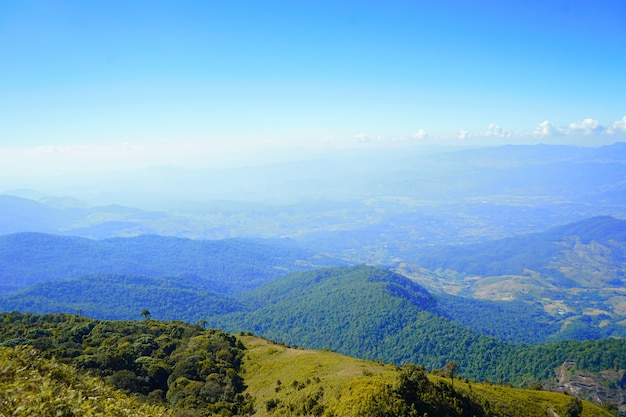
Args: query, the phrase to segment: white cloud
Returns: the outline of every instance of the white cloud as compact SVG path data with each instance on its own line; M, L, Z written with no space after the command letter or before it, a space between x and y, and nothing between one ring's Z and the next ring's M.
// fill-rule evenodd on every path
M549 121L545 120L538 125L532 132L532 136L541 137L561 135L565 133L563 129L556 126Z
M415 133L413 134L413 138L416 139L421 140L425 139L428 135L426 131L424 129L420 129Z
M483 136L508 137L512 136L511 135L511 133L506 131L501 127L498 125L492 123L488 125L487 131L482 133Z
M458 138L462 140L466 139L470 136L470 132L466 130L462 129L464 130L460 130L459 133Z
M370 141L370 138L364 133L358 133L353 136L353 138L356 142L360 143L364 143Z
M590 135L596 133L602 133L605 129L597 120L590 118L586 118L581 121L572 123L569 125L570 133L581 133L585 135Z
M606 133L611 134L619 133L622 132L626 132L626 116L624 116L619 120L613 123L606 131Z

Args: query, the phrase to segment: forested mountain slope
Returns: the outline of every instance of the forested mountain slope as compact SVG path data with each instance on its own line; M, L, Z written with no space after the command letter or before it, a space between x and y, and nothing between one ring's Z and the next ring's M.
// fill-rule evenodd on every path
M254 294L238 297L220 292L209 284L182 276L172 277L159 277L99 274L86 276L70 280L42 282L16 292L0 297L0 310L39 313L70 313L79 312L89 317L104 319L136 319L140 310L149 309L155 318L162 320L176 319L194 322L212 317L216 320L228 313L239 311L249 311ZM470 299L439 294L431 295L423 287L410 283L411 287L429 299L430 312L469 328L474 332L491 336L499 340L514 343L541 343L551 339L560 331L561 322L535 306L522 302L502 302ZM395 314L403 315L383 302L362 306L375 314L383 306L392 321ZM377 299L385 299L397 296L370 282L368 290ZM287 297L302 285L278 284ZM252 303L259 308L266 299L262 296ZM386 276L391 276L387 271L378 269L376 273ZM396 276L396 280L408 280Z
M287 343L318 349L328 348L351 356L397 363L419 363L430 369L440 369L449 361L456 361L462 375L478 380L504 381L522 385L554 378L554 369L570 359L575 361L581 369L596 372L605 369L626 369L626 340L610 339L581 342L562 342L546 345L511 345L490 337L474 333L467 328L446 318L438 301L423 288L406 278L391 272L365 266L325 269L293 274L275 281L239 297L246 310L208 319L211 324L232 331L248 331Z
M344 268L330 268L292 274L235 297L204 290L202 286L184 279L131 276L90 276L75 280L39 284L24 292L5 296L0 304L3 309L40 312L83 312L102 318L106 317L139 318L140 312L146 308L156 318L174 318L202 322L234 332L248 331L287 343L321 349L327 348L358 357L397 363L419 363L430 369L441 369L450 359L459 364L461 374L478 380L505 381L520 385L553 380L555 368L567 360L575 360L580 370L594 372L607 369L626 370L626 344L624 340L610 339L581 342L563 342L547 345L513 345L502 341L510 339L540 340L559 328L547 315L520 305L473 302L460 303L464 300L435 296L411 280L390 271L364 266ZM460 319L463 313L485 317L483 325L491 333L474 331ZM486 334L502 336L497 338Z

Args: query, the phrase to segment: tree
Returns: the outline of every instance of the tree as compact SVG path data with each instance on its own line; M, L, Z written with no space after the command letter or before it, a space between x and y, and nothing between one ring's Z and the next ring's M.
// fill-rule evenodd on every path
M148 319L150 319L151 314L149 310L145 309L143 309L140 314L147 320Z
M445 368L449 373L451 379L452 389L454 389L454 376L458 368L457 364L453 361L450 361L446 363Z
M581 416L583 407L582 401L578 398L573 397L566 405L565 408L565 416L570 417L577 417Z
M398 394L403 398L406 403L416 405L420 403L421 399L433 390L433 386L426 374L425 370L422 366L410 364L405 364L402 368L399 377Z

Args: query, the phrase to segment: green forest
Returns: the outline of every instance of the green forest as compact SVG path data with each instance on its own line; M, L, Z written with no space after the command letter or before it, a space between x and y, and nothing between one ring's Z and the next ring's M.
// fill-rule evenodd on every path
M244 346L234 337L223 332L181 322L162 322L149 319L150 312L144 311L146 319L137 321L113 321L93 320L83 317L62 314L41 316L17 313L0 315L0 330L3 346L16 349L26 355L35 355L18 349L25 345L35 347L42 358L58 360L90 375L98 377L108 385L139 399L142 403L164 407L175 411L186 410L182 415L204 416L218 414L223 410L228 414L245 414L250 402L243 392L245 387L240 372Z

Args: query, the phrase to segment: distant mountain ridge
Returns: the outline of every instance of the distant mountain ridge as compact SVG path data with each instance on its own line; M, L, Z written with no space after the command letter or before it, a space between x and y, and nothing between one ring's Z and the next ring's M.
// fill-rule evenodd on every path
M626 221L607 216L599 216L581 221L552 228L540 233L535 233L470 245L432 246L405 258L411 260L394 265L395 270L415 280L433 291L441 291L476 299L509 301L514 300L522 301L539 306L563 322L562 337L581 339L615 336L626 337L626 273Z
M204 284L215 291L227 293L253 288L289 272L309 269L316 266L338 264L333 259L314 258L312 254L291 244L280 244L276 241L265 243L259 240L232 239L213 241L205 241L150 235L145 235L132 238L116 238L100 240L36 233L18 233L0 237L0 293L8 293L42 281L65 280L93 274L112 274L162 276L184 275Z
M393 265L394 269L437 296L438 314L480 333L513 343L540 343L553 340L572 339L580 340L614 336L626 337L626 297L624 279L626 267L626 221L603 216L550 229L545 232L472 245L425 248L415 259L415 264L404 262ZM143 276L162 279L171 298L181 300L188 296L177 292L176 286L194 285L199 294L207 294L205 315L220 314L207 300L225 307L229 295L248 291L293 272L304 271L323 266L346 265L343 261L319 255L301 248L291 240L241 240L199 241L150 235L131 238L115 238L98 241L81 238L31 233L0 236L0 276L4 297L1 304L7 308L21 309L31 305L28 311L41 312L84 310L100 318L133 318L138 306L110 315L104 315L101 306L110 304L113 291L127 285L122 277ZM99 301L88 307L84 305L85 285L90 279L94 288L101 288ZM49 294L56 293L56 280L67 280L68 296L60 300L52 300ZM172 308L179 313L162 317L195 320L204 313ZM283 299L294 291L283 286L279 291ZM109 282L110 292L101 286ZM499 321L490 320L496 313ZM264 303L268 296L259 298ZM444 290L453 297L443 295Z
M626 220L616 219L610 216L598 216L592 218L548 229L544 232L522 235L478 244L438 246L424 248L414 255L412 262L431 270L442 269L448 269L464 273L485 276L512 274L522 274L526 268L537 271L545 270L552 259L561 254L567 249L568 238L574 237L579 239L581 243L586 244L595 241L604 245L617 245L615 249L617 260L622 260L623 256L621 244L626 242Z

